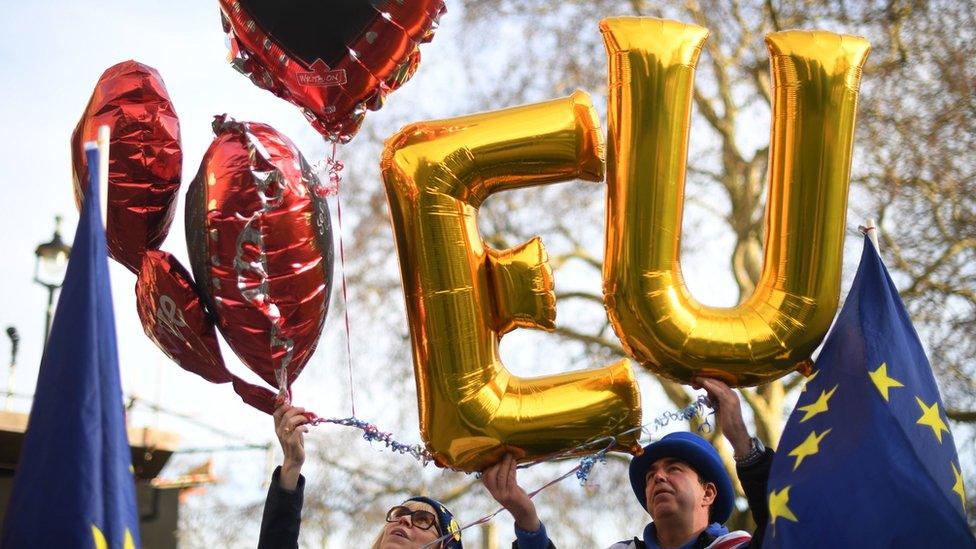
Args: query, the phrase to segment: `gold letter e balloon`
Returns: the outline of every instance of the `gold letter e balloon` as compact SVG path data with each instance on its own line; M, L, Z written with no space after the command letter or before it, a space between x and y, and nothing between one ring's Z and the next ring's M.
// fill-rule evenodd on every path
M501 363L498 351L499 337L516 328L554 329L555 310L552 276L545 251L538 237L504 252L487 247L477 229L477 210L489 195L501 191L576 179L599 181L603 178L602 140L596 114L586 93L577 92L568 98L447 120L416 123L402 129L387 141L382 164L401 269L415 364L421 434L439 465L467 471L479 471L509 451L522 460L544 457L609 434L616 434L640 425L639 392L632 369L624 360L609 367L530 379L513 376ZM622 449L636 450L638 432L617 440Z
M697 374L720 375L736 385L757 383L778 377L804 363L827 330L837 304L855 109L860 70L869 46L861 39L822 32L777 32L767 38L773 58L774 102L764 269L755 293L735 309L701 307L688 293L680 277L678 253L689 120L695 63L707 33L702 27L649 18L615 18L601 23L610 57L610 161L604 290L609 317L629 354L658 374L685 382ZM480 470L509 451L524 461L546 457L606 435L633 431L617 440L617 449L636 451L641 408L634 374L625 360L608 367L530 379L513 376L499 360L498 339L515 328L554 329L555 299L546 253L538 237L507 251L488 248L477 228L478 207L494 192L575 179L600 181L603 175L602 142L597 118L587 95L578 91L570 97L527 106L407 126L388 140L381 163L400 263L413 349L422 437L439 465L469 471Z

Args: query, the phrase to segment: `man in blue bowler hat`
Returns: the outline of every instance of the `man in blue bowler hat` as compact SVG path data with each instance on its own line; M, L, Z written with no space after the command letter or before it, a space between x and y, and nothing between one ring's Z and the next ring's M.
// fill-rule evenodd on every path
M694 433L684 432L672 433L645 447L643 453L632 459L629 470L631 486L640 505L652 518L640 537L615 543L608 549L740 549L760 546L768 516L766 486L773 455L757 438L750 436L743 420L738 395L722 381L708 378L695 379L695 387L705 389L715 409L718 423L733 449L737 471L758 528L752 536L743 531L730 532L724 525L735 507L735 494L731 480L718 453L707 440ZM517 542L512 546L520 549L541 549L554 548L531 500L517 483L514 458L508 458L484 471L482 479L492 496L513 514Z

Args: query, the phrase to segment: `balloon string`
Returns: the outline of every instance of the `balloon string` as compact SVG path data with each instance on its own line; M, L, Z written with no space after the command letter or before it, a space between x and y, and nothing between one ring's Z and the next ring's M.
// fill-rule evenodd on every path
M333 140L331 153L329 157L325 159L325 167L320 164L316 167L316 171L327 170L329 182L325 187L326 195L336 195L337 213L337 219L339 238L340 266L344 315L344 321L351 410L351 416L356 417L354 382L351 348L351 333L349 315L349 304L347 288L344 247L340 185L342 177L341 172L344 168L343 162L336 161L337 143Z
M337 213L339 233L340 260L341 266L342 289L344 308L344 316L346 343L349 385L351 408L351 415L356 416L353 370L351 354L351 333L349 317L349 301L347 295L347 286L345 270L344 247L342 232L341 198L337 194Z
M324 418L314 417L307 424L314 425L327 423L359 429L363 431L363 439L372 442L382 442L384 446L399 454L408 454L425 466L433 460L433 456L420 444L407 445L394 439L392 433L380 431L375 425L355 417L341 418Z

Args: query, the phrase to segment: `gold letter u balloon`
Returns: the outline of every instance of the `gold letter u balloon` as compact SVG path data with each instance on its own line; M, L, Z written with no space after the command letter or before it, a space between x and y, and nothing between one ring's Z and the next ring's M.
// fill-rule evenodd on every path
M481 470L508 451L525 461L559 452L608 434L617 434L640 425L639 393L632 370L625 360L608 367L525 380L509 373L499 359L498 338L516 328L554 329L555 299L546 253L538 237L510 250L499 251L488 248L477 229L478 207L494 192L579 178L598 182L603 176L602 141L596 114L586 93L578 92L565 99L446 120L416 123L405 127L387 141L381 165L388 196L402 276L413 350L422 436L439 465L469 471ZM616 440L622 450L636 450L637 432Z
M600 23L609 56L609 113L608 194L604 282L605 304L617 335L632 356L657 374L687 383L695 374L721 377L738 386L767 382L804 365L829 328L838 302L853 133L861 69L870 45L861 38L824 32L789 31L770 34L766 40L771 58L773 100L763 269L755 291L734 309L702 306L689 293L682 279L679 258L681 223L689 125L695 67L708 31L698 26L650 18L611 18Z

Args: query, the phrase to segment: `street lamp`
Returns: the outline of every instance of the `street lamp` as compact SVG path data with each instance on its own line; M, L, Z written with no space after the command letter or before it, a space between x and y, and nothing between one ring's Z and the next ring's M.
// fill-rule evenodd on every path
M14 380L16 363L16 359L18 351L20 338L18 331L14 326L7 326L6 331L11 343L11 354L8 372L6 396L3 409L5 411L9 410L11 398L14 394Z
M54 233L51 241L39 245L35 250L36 259L34 277L35 282L45 287L48 291L48 301L45 325L44 340L45 348L48 340L53 311L55 292L62 286L66 271L71 247L64 243L61 237L60 228L62 220L62 216L56 216Z

